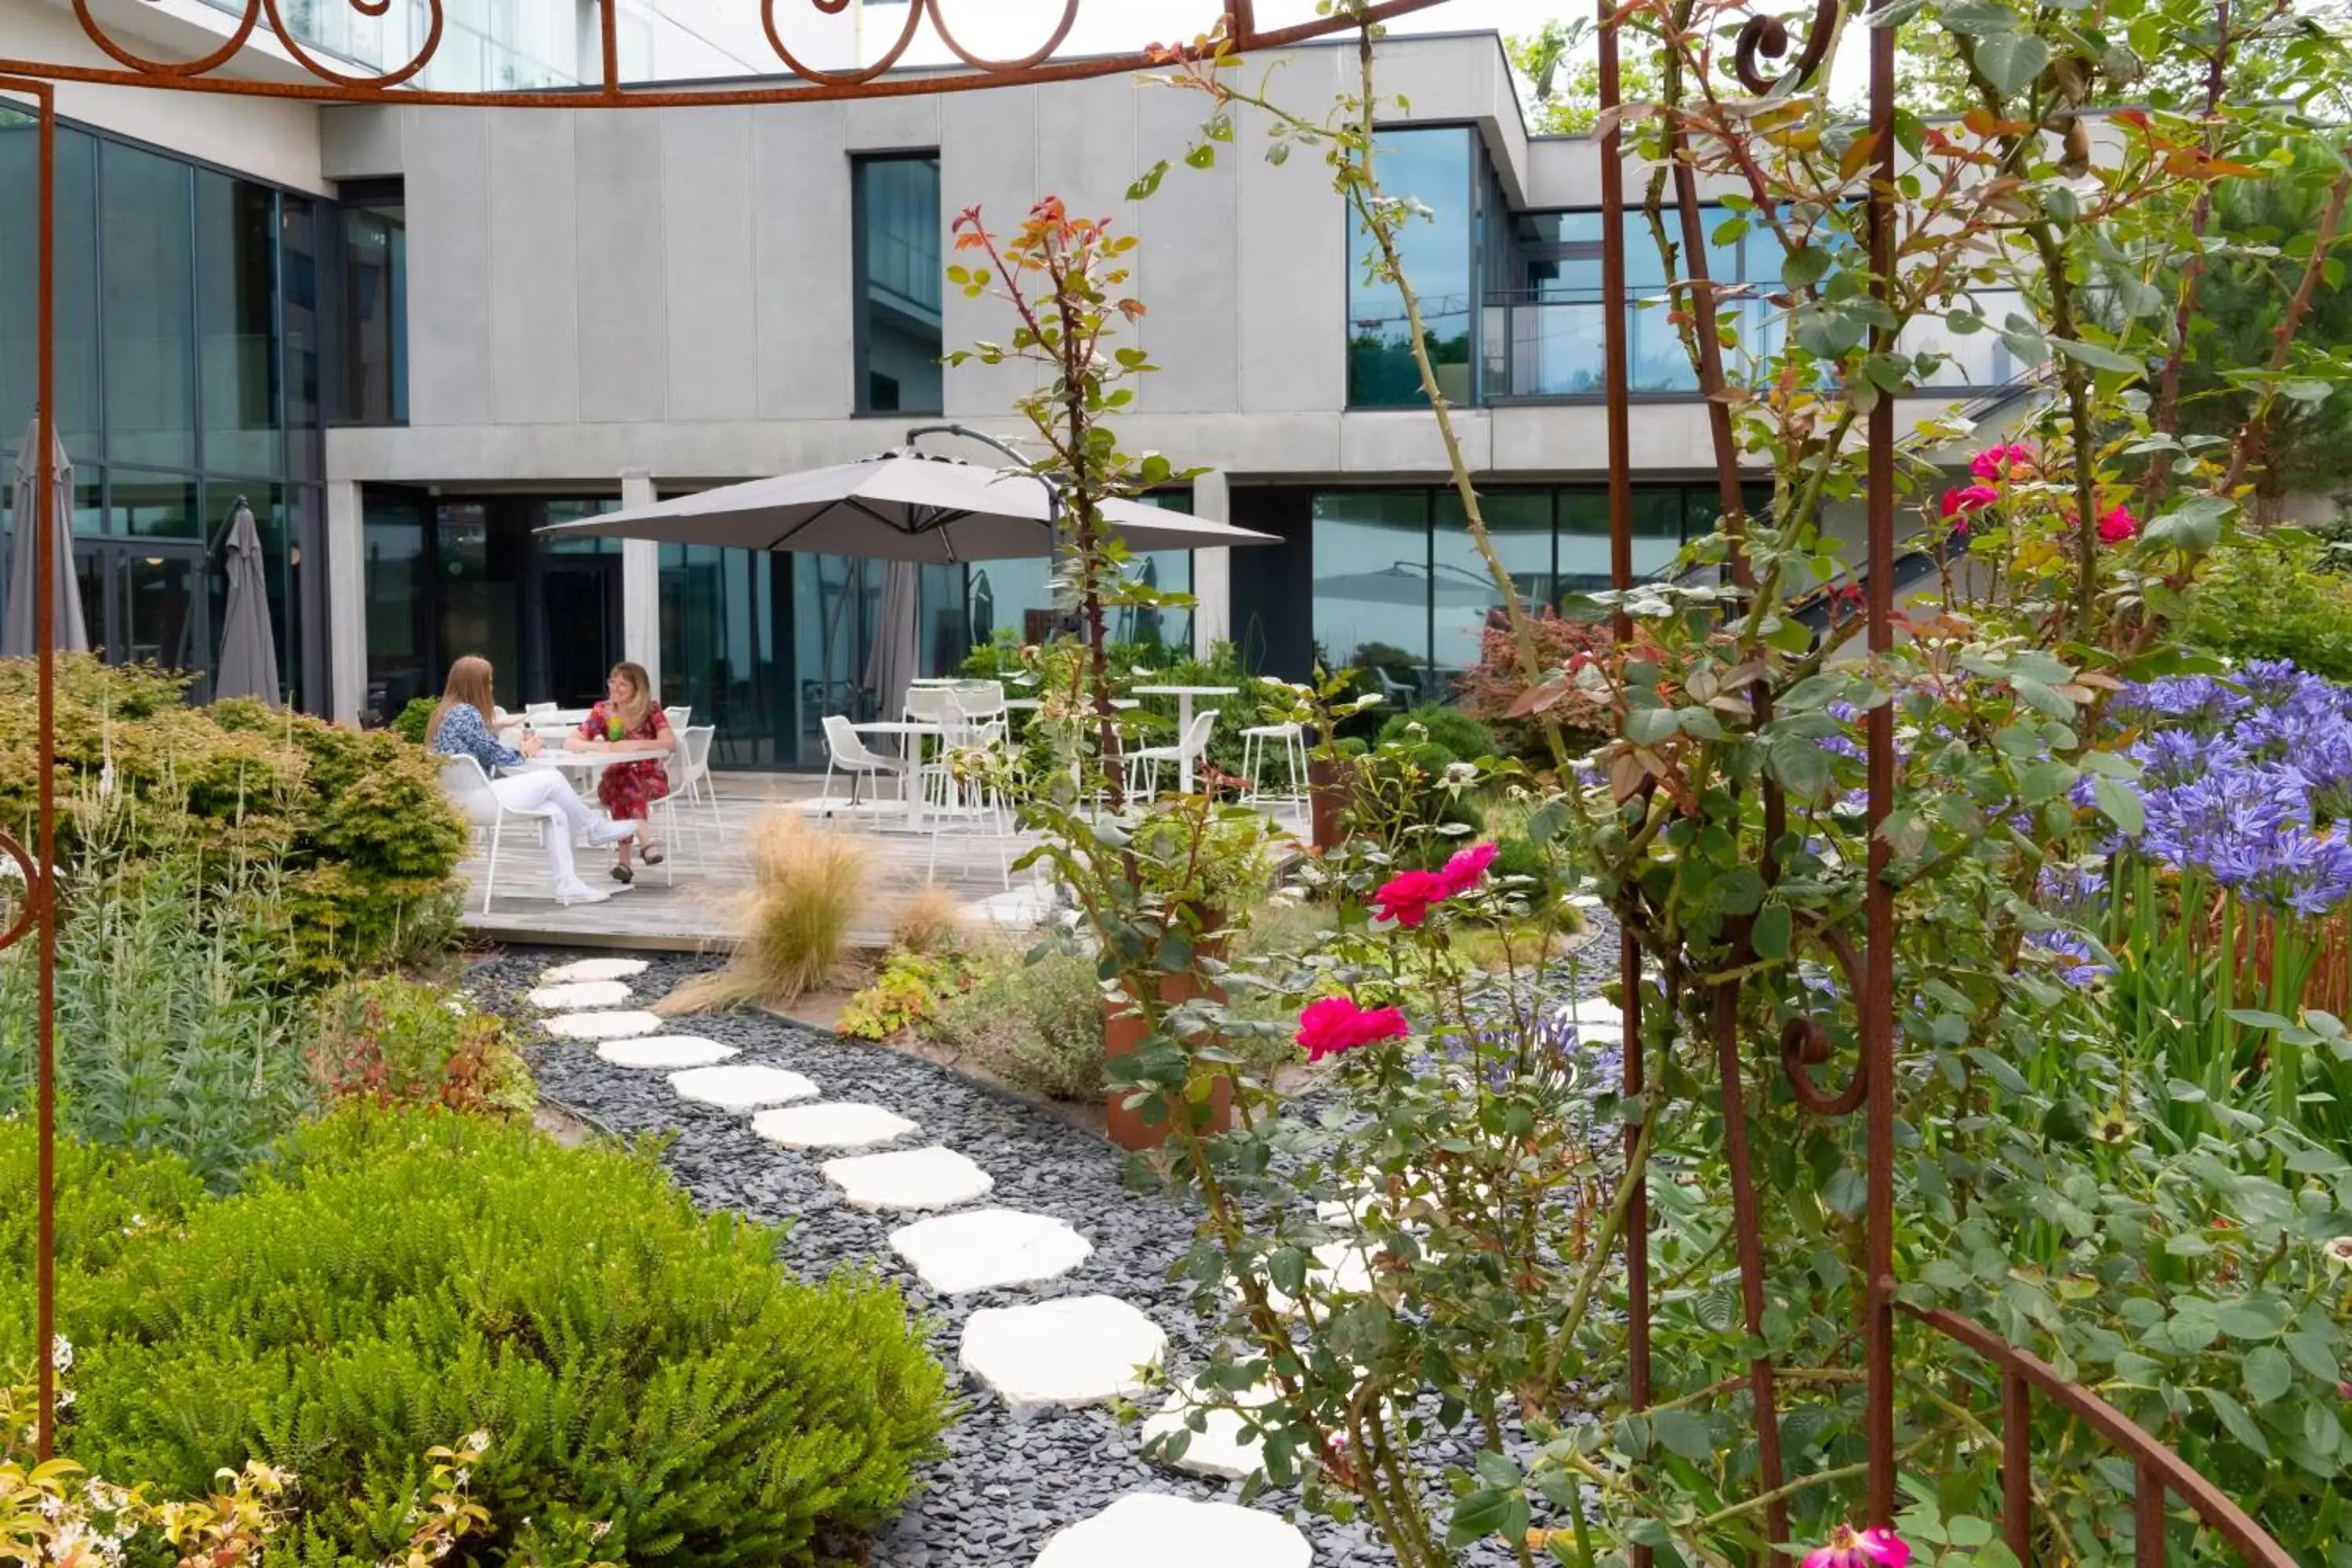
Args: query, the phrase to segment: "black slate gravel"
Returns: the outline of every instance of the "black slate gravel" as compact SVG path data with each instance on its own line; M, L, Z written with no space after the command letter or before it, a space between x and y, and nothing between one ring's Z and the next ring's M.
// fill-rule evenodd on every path
M934 1349L954 1379L960 1331L971 1311L1067 1295L1105 1294L1134 1304L1168 1332L1171 1378L1185 1376L1206 1362L1208 1325L1168 1272L1192 1244L1194 1215L1168 1196L1123 1185L1121 1152L1045 1110L999 1093L922 1059L756 1014L698 1015L676 1021L673 1030L740 1047L735 1062L772 1065L808 1075L826 1099L869 1101L916 1121L921 1131L896 1147L936 1143L966 1154L995 1179L989 1203L1066 1219L1092 1243L1094 1256L1068 1276L1045 1287L938 1298L888 1250L887 1234L908 1218L851 1209L818 1173L823 1156L782 1151L752 1135L749 1118L682 1100L663 1074L607 1066L590 1045L551 1041L534 1050L533 1067L545 1099L614 1134L671 1133L663 1159L698 1205L790 1224L789 1253L803 1276L815 1278L844 1263L868 1266L903 1289L916 1311L936 1321ZM1240 1487L1146 1464L1137 1426L1103 1408L1013 1413L985 1389L967 1384L964 1415L945 1437L950 1451L900 1518L875 1542L877 1568L1026 1568L1054 1532L1092 1515L1130 1490L1156 1490L1202 1500L1237 1500ZM538 1016L521 999L545 968L591 954L517 948L476 965L467 984L480 1002L524 1022ZM1297 1513L1296 1496L1269 1491L1255 1506L1290 1514L1313 1543L1318 1568L1389 1568L1394 1559L1365 1530ZM661 955L632 984L632 1005L646 1005L709 962ZM1507 1564L1508 1553L1477 1548L1464 1563ZM1463 1464L1466 1458L1440 1438L1430 1458ZM1581 990L1601 978L1590 963Z

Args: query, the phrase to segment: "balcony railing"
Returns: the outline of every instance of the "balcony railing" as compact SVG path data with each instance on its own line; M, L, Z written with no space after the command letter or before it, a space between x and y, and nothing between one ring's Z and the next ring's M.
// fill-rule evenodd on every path
M1487 301L1482 320L1483 385L1487 402L1601 397L1604 395L1603 310L1596 293ZM1897 345L1906 353L1931 352L1947 356L1927 387L1957 391L2004 387L2029 369L1992 331L1956 333L1940 316L1916 319ZM1689 359L1661 299L1638 300L1629 315L1628 361L1632 392L1638 396L1692 396L1699 390ZM1786 337L1788 313L1761 299L1724 299L1717 308L1735 331L1739 348L1726 360L1733 381L1747 380L1756 363L1780 351ZM2009 313L2006 296L1985 295L1977 302L1989 319L1998 322Z

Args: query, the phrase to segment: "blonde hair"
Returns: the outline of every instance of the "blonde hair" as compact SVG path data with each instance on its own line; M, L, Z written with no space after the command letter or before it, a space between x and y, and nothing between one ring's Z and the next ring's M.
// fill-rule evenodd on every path
M641 664L632 661L623 661L614 665L608 673L608 682L614 675L628 680L633 695L631 700L620 706L616 711L626 731L633 732L644 722L655 703L650 675Z
M495 706L493 668L488 660L478 656L464 656L453 663L448 671L443 697L434 711L426 728L426 743L429 748L436 742L446 719L454 706L462 703L474 707L485 723L490 722Z

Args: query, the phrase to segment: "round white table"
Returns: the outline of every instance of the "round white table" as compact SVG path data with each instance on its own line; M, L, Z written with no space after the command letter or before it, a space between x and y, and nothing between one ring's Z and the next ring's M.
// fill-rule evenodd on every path
M588 780L593 780L604 768L627 763L668 760L672 752L650 747L614 747L601 749L544 747L536 756L526 758L524 767L549 768L568 772L578 771Z
M1181 748L1192 724L1194 698L1240 695L1240 689L1228 686L1191 686L1154 685L1129 688L1137 696L1175 696L1179 700L1177 743ZM1195 758L1188 752L1183 755L1180 767L1181 792L1189 795L1195 787Z

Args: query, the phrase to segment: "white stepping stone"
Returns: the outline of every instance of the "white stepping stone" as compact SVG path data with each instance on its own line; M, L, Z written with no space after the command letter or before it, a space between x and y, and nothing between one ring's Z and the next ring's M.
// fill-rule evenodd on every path
M545 1028L559 1037L578 1040L612 1040L658 1034L668 1026L666 1021L649 1011L608 1011L562 1015L545 1020Z
M1604 999L1593 997L1579 999L1560 1008L1556 1016L1575 1025L1580 1043L1587 1045L1614 1043L1622 1037L1623 1016L1621 1010Z
M993 1188L992 1177L964 1155L940 1146L834 1159L820 1167L826 1181L842 1191L851 1206L866 1211L925 1211L950 1208L986 1196Z
M1054 1535L1034 1561L1034 1568L1194 1568L1212 1563L1218 1568L1309 1568L1313 1552L1306 1537L1293 1525L1271 1514L1223 1502L1202 1502L1154 1493L1131 1493L1095 1515Z
M818 1103L761 1111L753 1119L752 1131L761 1137L788 1149L855 1149L889 1142L919 1131L918 1124L877 1106L864 1103L824 1101Z
M1064 1220L1003 1208L991 1208L917 1222L890 1233L889 1245L931 1289L946 1295L1041 1284L1069 1273L1092 1256L1092 1246Z
M1148 1386L1148 1369L1158 1365L1166 1347L1165 1331L1133 1306L1108 1296L1094 1295L975 1311L968 1320L961 1340L960 1365L1015 1410L1096 1405L1139 1395ZM1121 1563L1121 1558L1083 1558L1083 1562ZM1187 1563L1214 1560L1187 1557Z
M618 981L594 981L545 985L530 992L527 999L531 1005L551 1012L562 1012L614 1007L628 1000L632 993L629 985Z
M632 979L645 973L649 966L648 960L630 958L598 958L579 961L546 970L540 978L542 984L620 981Z
M1242 1410L1260 1408L1272 1403L1277 1391L1264 1384L1236 1395L1221 1391L1203 1391L1189 1379L1173 1393L1160 1413L1147 1419L1140 1432L1146 1446L1184 1431L1189 1438L1181 1456L1167 1463L1190 1473L1224 1479L1244 1480L1265 1467L1259 1435L1245 1428ZM1192 1432L1187 1416L1198 1408L1203 1415L1203 1429Z
M682 1099L734 1111L744 1112L816 1098L820 1090L813 1081L801 1074L766 1066L746 1064L698 1068L671 1074L670 1084Z
M669 1070L701 1068L724 1061L739 1054L738 1048L698 1037L678 1036L641 1037L604 1042L597 1047L598 1058L614 1066L642 1070Z

